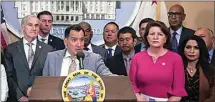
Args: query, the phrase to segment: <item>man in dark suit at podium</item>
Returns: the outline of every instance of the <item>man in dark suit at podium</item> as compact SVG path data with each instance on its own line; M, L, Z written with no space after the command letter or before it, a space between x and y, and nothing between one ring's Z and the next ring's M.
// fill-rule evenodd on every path
M92 52L87 51L83 51L84 45L84 31L81 27L80 25L76 24L77 25L72 25L66 28L65 33L64 44L65 42L66 49L56 51L48 53L43 70L43 76L66 76L75 71L78 71L80 68L79 64L80 62L77 58L77 53L79 52L83 52L85 56L83 59L83 64L85 69L90 70L100 75L112 75L112 74L108 68L106 67L102 58L99 54L96 54Z
M40 41L45 43L53 47L54 50L61 50L65 48L65 46L63 40L50 34L50 31L52 27L53 18L52 14L48 11L43 11L39 13L38 13L37 17L40 21L40 32L38 36L38 38Z
M178 52L178 47L184 40L185 39L190 36L194 34L195 31L191 29L184 27L182 24L185 19L186 15L184 12L184 8L180 5L176 4L172 6L171 6L168 13L168 18L170 26L170 32L172 35L172 49L174 52Z
M119 47L120 47L122 52L118 54L114 55L116 56L111 57L108 59L107 60L106 66L108 67L113 74L122 75L123 75L127 76L129 72L130 68L130 63L132 58L135 53L134 46L136 45L137 39L136 39L137 37L136 32L133 28L129 27L125 27L121 29L120 29L117 35Z
M8 81L9 87L9 102L20 101L28 101L28 97L30 93L31 89L31 86L34 80L35 76L41 76L42 74L42 69L48 52L52 51L52 47L37 40L37 38L39 31L39 20L36 16L30 15L28 15L22 19L21 26L24 37L20 40L9 45L5 52L5 66L7 74Z
M91 40L93 36L93 32L90 24L86 22L80 22L79 24L83 29L85 33L85 39L84 46L84 50L99 54L100 56L101 54L101 56L105 62L107 58L107 54L108 54L106 50L107 49L105 49L102 47L95 45L91 43Z

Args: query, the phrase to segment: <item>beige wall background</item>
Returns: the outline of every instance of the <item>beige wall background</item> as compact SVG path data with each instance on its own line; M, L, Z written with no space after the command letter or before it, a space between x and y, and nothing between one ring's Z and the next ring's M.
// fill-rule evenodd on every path
M214 31L215 27L214 25L215 23L214 18L215 18L214 14L215 10L214 12L215 6L214 8L215 2L166 2L167 7L168 11L170 7L175 4L179 4L183 6L185 10L186 16L186 17L183 23L184 25L185 26L194 30L195 30L200 27L205 27L209 28Z

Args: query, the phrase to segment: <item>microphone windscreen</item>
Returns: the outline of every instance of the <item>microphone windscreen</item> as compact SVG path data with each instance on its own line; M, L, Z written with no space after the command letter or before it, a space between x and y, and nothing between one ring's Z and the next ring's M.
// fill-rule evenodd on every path
M84 59L85 55L83 52L78 52L77 55L78 60L80 60L80 58Z

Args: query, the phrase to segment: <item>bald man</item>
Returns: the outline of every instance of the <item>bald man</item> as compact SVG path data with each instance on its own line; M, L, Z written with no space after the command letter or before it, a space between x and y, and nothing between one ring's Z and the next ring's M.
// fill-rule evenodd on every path
M194 34L195 31L191 29L184 27L182 24L185 19L186 15L184 11L184 8L180 5L176 4L172 6L171 6L168 13L168 18L170 26L170 32L172 35L172 48L174 52L178 52L178 48L179 44L183 42L184 39Z
M205 42L209 52L210 58L211 65L212 63L215 67L215 56L214 52L215 54L213 46L215 38L214 33L213 35L213 31L208 28L201 27L203 28L198 28L195 33L195 35L200 36Z
M79 24L82 28L83 29L85 34L84 47L85 47L84 50L88 51L101 55L102 59L103 57L104 62L106 62L108 52L107 51L107 50L102 47L95 45L91 43L91 40L93 36L93 32L90 24L86 22L80 22Z

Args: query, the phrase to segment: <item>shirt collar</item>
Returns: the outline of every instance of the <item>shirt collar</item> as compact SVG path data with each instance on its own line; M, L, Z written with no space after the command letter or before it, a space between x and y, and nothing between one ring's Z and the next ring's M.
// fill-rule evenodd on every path
M68 58L72 56L70 54L67 49L64 57L64 58ZM76 58L76 57L75 56L75 58Z
M173 32L177 32L178 35L181 36L182 29L183 27L182 26L176 31L174 31L171 27L170 30L171 35Z
M133 55L134 57L135 51L133 50L129 55L125 55L122 51L123 59L128 58L132 59Z
M45 37L40 36L40 34L38 34L38 39L41 41L42 38L48 40L49 34Z
M92 47L91 43L86 47L90 49L87 51L92 51Z
M105 45L105 49L113 48L112 49L114 52L115 50L117 45L115 45L111 47L109 47Z
M23 41L24 45L28 45L26 44L31 42L29 42L24 38L23 37ZM34 43L32 44L35 45L37 44L37 39L35 39L30 43Z
M209 51L209 55L212 56L213 55L214 49L212 49Z

